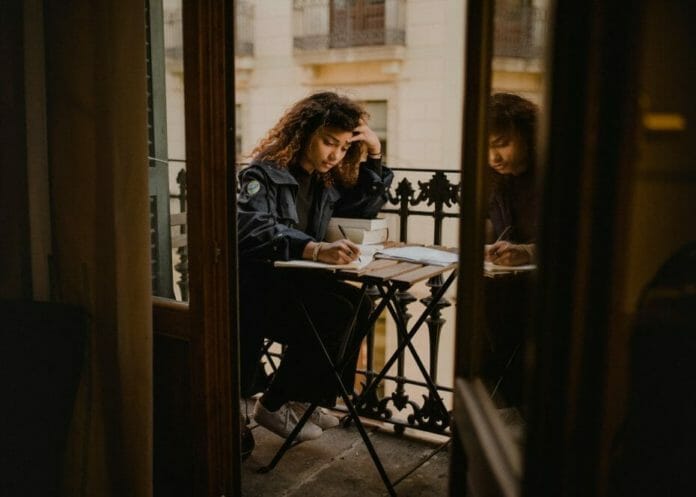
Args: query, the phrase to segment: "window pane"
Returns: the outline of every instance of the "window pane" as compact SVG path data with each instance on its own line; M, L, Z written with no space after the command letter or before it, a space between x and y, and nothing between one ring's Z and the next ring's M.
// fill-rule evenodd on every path
M524 1L497 0L495 6L491 94L488 112L489 154L484 176L486 183L486 246L484 255L488 264L484 281L484 352L480 360L482 377L504 423L520 446L524 444L526 403L525 392L525 345L531 314L531 296L535 294L536 245L541 189L542 166L536 161L536 124L542 111L544 67L542 57L546 31L547 0Z
M149 100L148 112L149 124L149 175L153 295L181 300L188 300L188 277L186 223L186 183L183 78L183 53L181 0L148 1L148 78Z
M376 133L380 140L382 154L385 162L386 161L387 151L387 101L368 101L364 103L367 111L370 115L370 119L369 123L372 130Z

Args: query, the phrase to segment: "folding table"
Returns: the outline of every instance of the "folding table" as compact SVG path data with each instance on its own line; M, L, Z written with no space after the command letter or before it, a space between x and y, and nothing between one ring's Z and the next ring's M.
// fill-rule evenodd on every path
M390 495L396 496L395 490L367 434L356 410L355 405L368 395L384 377L405 348L409 349L425 381L432 396L438 403L444 415L448 412L429 373L424 365L411 341L422 325L435 309L439 300L450 287L457 275L457 264L438 266L417 263L383 259L376 259L363 268L335 271L336 279L361 283L360 303L365 298L368 287L373 286L379 290L379 297L365 330L353 330L356 320L355 316L350 329L364 337L385 308L395 320L397 331L401 338L400 343L381 371L365 388L361 394L353 401L346 387L341 380L341 373L345 367L353 367L348 364L334 364L302 301L295 292L295 296L306 317L308 326L321 348L324 358L331 367L342 398L351 418L354 422L375 465ZM397 309L395 297L397 292L406 290L418 282L424 281L445 273L450 273L411 328L407 329L406 324ZM259 472L267 472L273 469L293 443L297 435L318 405L314 402L305 412L292 432L267 466L261 468ZM355 354L347 353L341 356L351 358Z

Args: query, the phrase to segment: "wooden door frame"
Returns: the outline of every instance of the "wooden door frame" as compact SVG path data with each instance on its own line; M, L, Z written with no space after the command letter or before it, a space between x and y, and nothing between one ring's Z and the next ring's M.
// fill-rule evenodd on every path
M626 235L625 216L628 194L626 186L634 156L637 106L637 70L642 2L633 3L631 10L614 3L553 1L550 10L550 34L546 59L546 96L539 122L538 162L544 175L538 273L527 362L529 410L523 473L515 465L515 456L508 451L511 441L505 430L499 430L489 397L477 380L481 333L481 301L480 268L484 213L481 171L485 166L485 110L490 87L492 2L476 1L468 3L462 174L462 215L460 223L461 273L458 291L457 332L454 403L456 444L452 457L451 495L461 495L470 490L472 495L535 496L603 495L607 479L606 436L602 430L607 417L606 377L608 348L617 328L614 311L622 291L623 261L619 252Z
M230 272L230 253L237 246L230 243L229 233L235 231L234 218L229 219L228 204L228 173L234 170L234 101L232 73L233 7L231 0L183 0L183 18L187 171L190 289L189 311L191 319L194 364L193 381L201 397L194 400L194 407L201 407L194 416L196 461L200 461L196 477L201 495L217 496L239 494L233 487L239 485L239 454L239 445L238 420L239 412L232 406L233 392L232 361L231 318L236 312L230 305Z
M241 495L241 470L239 429L239 411L232 402L239 397L237 366L237 321L236 316L237 286L236 269L236 222L234 196L234 117L233 0L182 0L187 187L187 217L190 297L188 304L155 298L153 304L154 326L173 338L185 341L190 346L191 421L192 437L192 480L194 495L215 497Z

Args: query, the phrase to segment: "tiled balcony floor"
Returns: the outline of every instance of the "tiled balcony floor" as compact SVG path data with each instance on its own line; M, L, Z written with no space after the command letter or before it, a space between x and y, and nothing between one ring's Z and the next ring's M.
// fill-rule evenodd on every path
M273 471L260 475L256 470L269 462L284 440L261 427L252 425L257 448L242 465L242 496L247 497L373 497L389 495L355 425L351 424L348 428L339 427L325 431L321 438L299 444L288 451ZM371 440L392 482L398 482L395 487L399 497L438 497L447 495L449 456L449 441L446 437L412 434L414 430L407 430L404 435L396 435L389 424L383 428L372 422L364 421Z

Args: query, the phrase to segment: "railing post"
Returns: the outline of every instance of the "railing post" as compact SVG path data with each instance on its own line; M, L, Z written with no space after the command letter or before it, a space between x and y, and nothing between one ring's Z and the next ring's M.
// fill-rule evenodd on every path
M442 241L442 227L444 216L444 203L450 199L451 185L445 174L441 171L437 171L431 180L432 189L431 190L431 198L434 203L434 210L433 214L434 218L434 245L441 245Z
M397 365L396 388L391 397L395 407L401 412L409 402L409 398L405 391L405 350L399 354L397 361ZM418 299L408 291L398 291L395 296L397 304L397 309L405 329L408 329L408 322L412 316L408 311L408 306ZM395 425L395 431L400 434L404 432L404 426L400 425ZM397 339L397 346L400 347L403 342L402 334L398 334Z
M429 372L434 383L437 384L437 374L438 368L439 344L442 328L446 320L442 317L441 310L452 305L448 300L442 297L435 303L435 307L432 313L426 320L429 333L429 355L430 359ZM448 413L443 413L440 407L439 399L434 399L430 391L427 399L424 403L422 410L416 415L416 419L419 423L423 423L434 429L443 430L449 425L449 417ZM430 305L433 299L443 284L443 279L441 274L432 278L427 282L431 295L422 299L421 302L426 306Z
M355 405L356 409L360 414L364 414L383 419L387 415L381 402L378 396L378 391L376 388L371 391L369 396L365 398L359 403ZM362 385L362 391L370 384L376 375L374 368L374 326L366 333L366 356L365 381ZM379 292L375 285L369 285L366 291L366 295L373 301L373 307L379 297ZM360 397L361 392L354 392L354 401Z
M408 218L410 214L410 206L413 202L415 191L410 181L406 177L399 182L394 195L389 192L389 201L393 204L399 204L399 212L398 210L400 231L399 236L399 241L406 242L408 238Z

